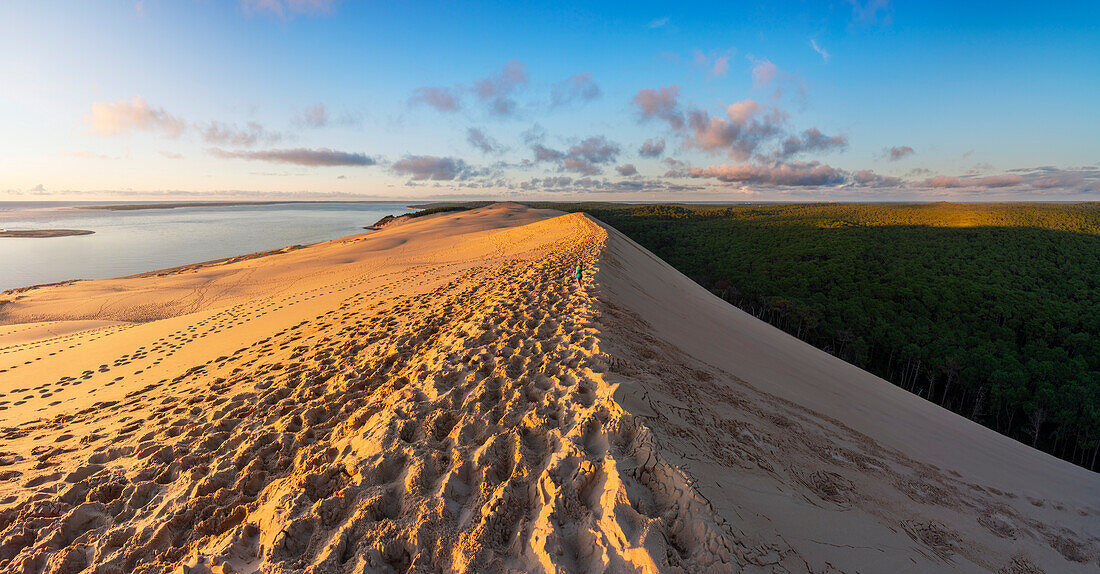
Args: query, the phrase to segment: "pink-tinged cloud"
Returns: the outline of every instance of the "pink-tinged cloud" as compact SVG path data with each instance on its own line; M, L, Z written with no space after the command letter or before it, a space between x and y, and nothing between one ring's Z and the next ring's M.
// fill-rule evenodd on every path
M504 151L503 146L495 139L487 135L481 129L470 127L467 131L467 141L469 144L483 153L490 154L495 154Z
M729 105L726 111L726 117L712 116L702 110L692 110L688 115L688 123L692 134L683 142L686 147L699 149L708 152L724 152L736 161L745 161L765 142L779 135L788 116L784 111L778 108L769 108L751 100L745 100Z
M664 139L650 139L643 143L638 152L641 157L650 158L655 158L661 156L665 150L666 145Z
M751 73L755 87L760 88L765 87L777 78L779 74L779 68L773 63L766 59L756 61Z
M246 14L259 13L272 14L284 19L297 15L313 15L328 14L332 12L339 0L240 0L242 8Z
M304 110L301 118L301 122L308 127L317 128L326 126L329 120L326 106L321 102Z
M996 188L1016 186L1024 183L1024 178L1018 175L1013 174L1009 175L1003 175L979 177L936 176L925 181L924 186L932 188Z
M706 53L699 49L695 49L692 53L690 60L691 67L701 70L709 77L717 77L726 76L730 67L730 60L732 55L736 53L736 49L730 49L719 52L712 52ZM681 59L677 54L665 53L664 57L674 63L680 63Z
M213 156L225 159L239 159L315 167L338 166L372 166L377 164L377 160L364 154L339 151L326 148L308 149L304 148L288 149L277 149L250 151L230 151L217 148L209 148L208 152Z
M897 161L911 155L915 154L915 150L911 147L907 146L894 146L896 147L891 147L885 150L889 161Z
M658 118L667 121L673 129L681 129L684 125L684 119L679 110L678 98L680 89L679 85L671 85L655 89L644 89L639 91L632 100L632 104L638 108L644 119Z
M597 175L602 173L602 169L590 161L582 157L566 156L561 165L562 169L587 176Z
M835 185L845 183L844 173L830 166L812 162L807 163L795 162L791 163L757 164L728 164L714 165L704 168L692 168L689 172L689 176L695 178L714 178L724 182L750 184L785 186L812 186Z
M807 97L807 88L805 80L794 74L782 70L769 60L757 58L749 54L748 58L754 65L751 72L754 87L758 89L770 88L772 90L768 99L773 102L779 101L785 93L793 92L795 101L804 103Z
M638 172L636 168L633 164L625 164L616 167L616 171L622 176L627 177L637 175Z
M747 99L739 102L736 102L727 107L727 117L733 122L743 124L748 122L757 114L762 110L762 106L754 100Z
M890 16L891 0L847 0L848 3L852 5L854 20L867 23L872 23L878 20L881 12L884 20L889 22Z
M170 114L163 109L150 106L140 95L127 100L121 100L114 102L97 102L92 104L91 112L86 119L91 126L93 133L102 136L122 135L134 131L143 131L159 133L173 138L178 137L184 132L187 126L186 122L179 118Z
M96 159L100 160L109 159L121 159L116 156L110 156L96 153L85 150L79 150L77 151L66 151L61 154L65 156L84 159Z
M394 163L391 169L400 174L409 175L411 180L422 181L426 180L443 181L449 181L461 176L467 171L468 167L464 161L458 158L429 156L408 156Z
M551 105L556 107L576 102L583 102L593 100L600 96L601 92L599 87L592 78L591 72L585 72L574 75L551 87Z
M688 162L671 158L665 158L662 162L669 168L663 176L667 178L677 178L688 177L691 167Z
M422 87L414 90L414 94L410 99L410 103L423 103L443 112L454 112L460 109L460 102L457 96L451 88L443 87Z
M610 141L604 136L592 136L572 146L565 152L546 147L542 142L545 138L545 134L539 130L535 129L524 135L525 139L535 155L535 162L556 162L560 169L590 176L602 173L601 165L614 162L621 150L618 144Z
M559 161L565 158L565 153L560 151L549 148L540 143L534 143L531 147L534 152L536 162L550 162Z
M820 153L845 150L848 144L847 138L841 135L835 136L827 136L815 127L806 130L799 136L791 136L785 139L776 154L777 158L789 158L802 153L816 152Z
M496 115L511 115L514 111L516 103L511 97L514 92L527 83L528 76L525 64L518 60L511 60L505 64L501 71L488 77L477 80L474 85L474 91L479 99L489 105L490 111Z
M274 143L282 138L281 134L269 132L261 125L256 122L248 122L244 128L213 121L204 127L196 126L206 143L217 145L226 145L238 147L250 147L259 143Z
M583 158L593 163L607 163L613 161L616 157L620 150L619 145L609 141L603 136L594 136L586 139L576 145L570 147L569 152L569 156Z
M902 183L901 178L880 175L871 170L860 170L851 175L852 183L858 186L867 187L899 187Z
M711 70L711 74L714 76L725 76L729 69L729 58L726 56L721 56L716 58L714 65Z

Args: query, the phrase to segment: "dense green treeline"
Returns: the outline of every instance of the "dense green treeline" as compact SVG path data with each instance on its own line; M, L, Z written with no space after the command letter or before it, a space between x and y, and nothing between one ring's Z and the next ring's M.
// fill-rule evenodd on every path
M593 204L535 204L570 211L585 211L610 224L726 300L808 342L868 370L912 392L1007 435L1083 466L1097 468L1100 445L1100 204L827 204L712 206Z

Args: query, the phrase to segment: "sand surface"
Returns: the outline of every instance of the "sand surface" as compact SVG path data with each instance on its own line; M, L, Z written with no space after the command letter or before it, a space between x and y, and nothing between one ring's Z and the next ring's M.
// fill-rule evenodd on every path
M0 572L630 572L1096 572L1100 565L1100 476L995 434L773 329L717 299L617 232L585 216L499 204L469 212L439 214L326 243L118 279L75 282L10 292L0 297ZM578 263L586 269L581 283L572 274Z

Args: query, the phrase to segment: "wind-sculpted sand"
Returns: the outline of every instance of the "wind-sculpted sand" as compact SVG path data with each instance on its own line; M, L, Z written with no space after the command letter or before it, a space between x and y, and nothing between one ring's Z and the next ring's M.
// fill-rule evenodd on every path
M0 295L0 563L2 572L653 572L893 572L897 571L1094 572L1100 565L1100 482L1097 475L1002 438L752 320L694 285L621 235L587 217L500 204L470 212L430 216L372 233L301 248L121 279L46 286ZM572 274L579 263L586 270L581 283Z

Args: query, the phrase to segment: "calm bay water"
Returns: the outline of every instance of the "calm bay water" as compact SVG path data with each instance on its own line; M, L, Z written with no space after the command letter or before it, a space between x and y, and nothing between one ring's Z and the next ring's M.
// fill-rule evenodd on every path
M337 202L195 207L117 211L73 209L74 203L26 202L0 203L0 229L81 229L95 231L92 235L46 238L0 238L0 290L72 279L95 279L110 278L299 244L314 243L364 231L363 227L372 224L385 215L410 212L401 204L370 204Z

